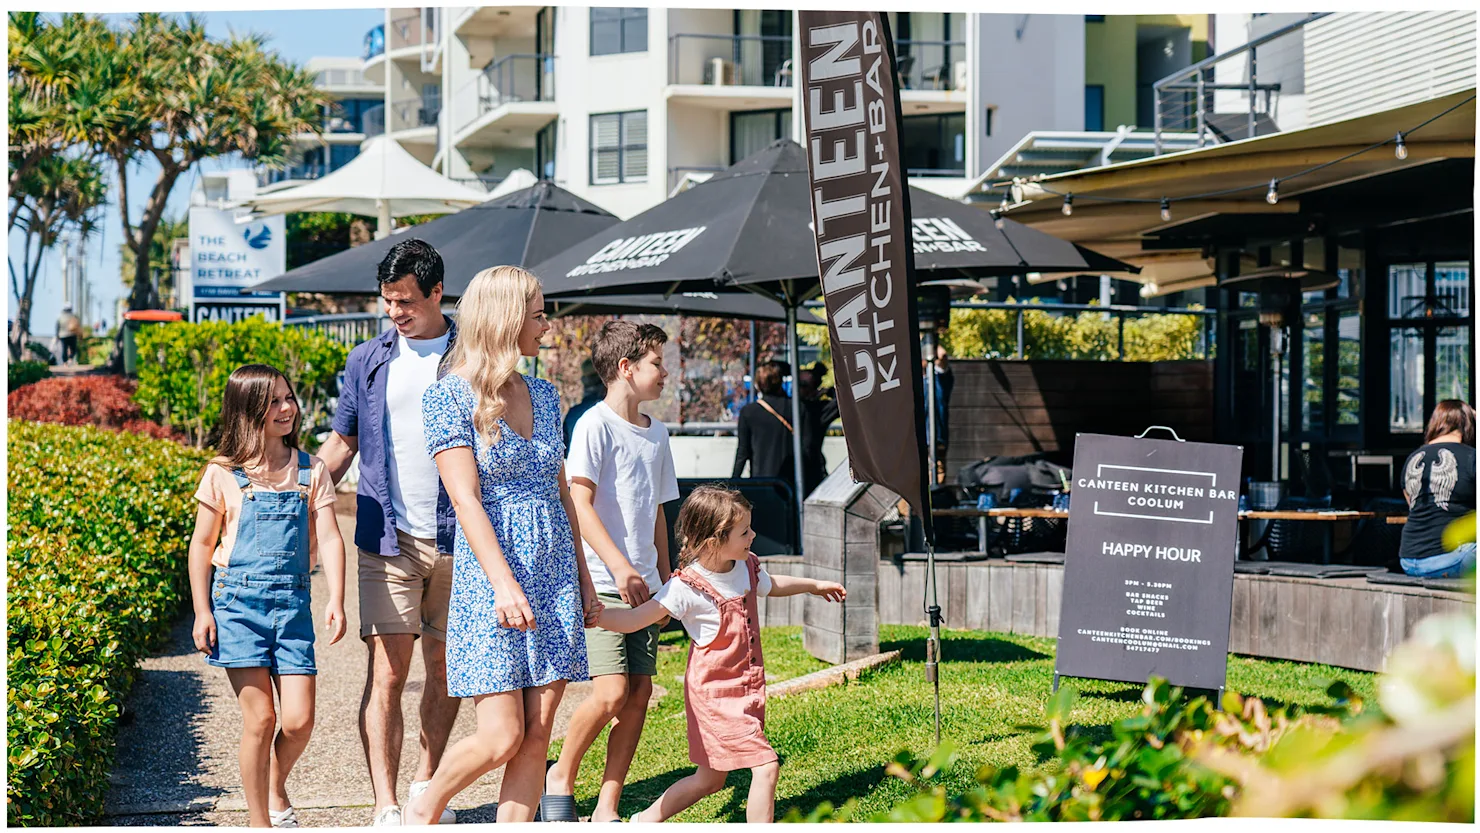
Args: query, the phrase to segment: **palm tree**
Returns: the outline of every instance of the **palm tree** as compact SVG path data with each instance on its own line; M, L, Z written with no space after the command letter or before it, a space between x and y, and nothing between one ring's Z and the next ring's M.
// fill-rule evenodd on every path
M103 169L93 158L77 155L58 155L43 156L29 165L11 196L16 207L12 210L23 232L22 261L18 276L13 252L9 263L11 288L17 299L15 323L11 331L9 346L11 359L20 359L30 339L32 306L43 257L67 230L76 230L86 237L95 228L100 208L106 203L107 189Z
M328 96L315 88L313 75L283 61L265 47L265 38L256 34L234 35L224 42L208 39L203 20L193 14L180 19L155 13L143 13L117 35L114 49L104 37L89 49L88 73L131 88L134 93L125 101L112 100L98 110L92 124L100 127L92 139L93 147L112 160L119 189L124 242L134 262L130 309L146 307L152 288L151 253L171 191L179 179L202 159L233 155L275 165L285 161L295 134L319 132ZM129 166L141 157L153 158L160 168L137 221L128 206Z
M157 279L156 296L152 303L165 303L165 299L170 298L176 288L175 283L174 265L171 259L171 248L174 240L188 237L189 231L188 215L166 216L162 218L152 239L149 254L150 272ZM119 243L120 275L124 287L132 287L136 267L128 244Z

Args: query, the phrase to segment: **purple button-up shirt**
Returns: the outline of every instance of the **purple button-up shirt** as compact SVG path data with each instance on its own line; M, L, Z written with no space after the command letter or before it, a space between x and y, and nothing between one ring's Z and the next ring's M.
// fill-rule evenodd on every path
M386 383L389 363L398 352L398 332L393 328L355 347L349 354L332 427L340 435L358 438L359 474L354 542L359 549L388 556L399 555L395 514L389 492L390 471L386 445L387 430ZM437 508L437 550L443 553L453 552L456 519L448 495L439 480ZM456 338L456 324L448 317L449 352Z

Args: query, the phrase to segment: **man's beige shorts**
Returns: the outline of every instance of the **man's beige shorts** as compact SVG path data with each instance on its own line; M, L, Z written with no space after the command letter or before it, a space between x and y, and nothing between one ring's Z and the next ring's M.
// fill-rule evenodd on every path
M454 560L453 555L438 553L435 540L414 537L398 529L397 536L400 555L387 556L360 550L358 557L358 588L362 639L375 635L403 634L426 635L445 642Z

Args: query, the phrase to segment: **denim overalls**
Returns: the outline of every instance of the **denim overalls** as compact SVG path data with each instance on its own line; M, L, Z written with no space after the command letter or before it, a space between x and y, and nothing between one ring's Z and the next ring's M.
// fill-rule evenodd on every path
M210 665L228 668L267 667L275 674L315 674L313 617L310 609L309 504L307 495L311 480L310 456L299 450L297 488L290 491L257 491L239 467L232 472L242 492L242 507L228 568L217 568L212 579L212 608L217 628L217 643L207 660Z

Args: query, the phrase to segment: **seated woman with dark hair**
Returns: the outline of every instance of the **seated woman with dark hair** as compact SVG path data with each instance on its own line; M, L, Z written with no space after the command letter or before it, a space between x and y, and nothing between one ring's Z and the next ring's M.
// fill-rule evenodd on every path
M1457 399L1438 402L1427 426L1425 444L1408 457L1402 472L1404 496L1410 507L1400 546L1400 562L1405 573L1416 577L1435 578L1457 577L1474 570L1476 563L1476 543L1467 543L1454 550L1447 550L1443 543L1443 530L1453 521L1475 511L1476 481L1475 412L1468 404Z

